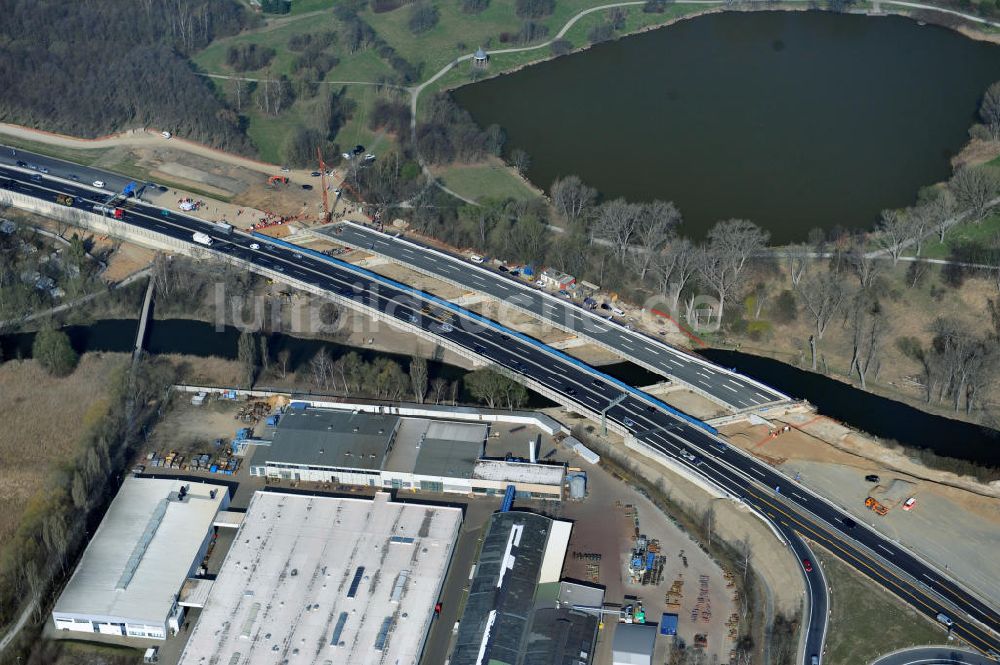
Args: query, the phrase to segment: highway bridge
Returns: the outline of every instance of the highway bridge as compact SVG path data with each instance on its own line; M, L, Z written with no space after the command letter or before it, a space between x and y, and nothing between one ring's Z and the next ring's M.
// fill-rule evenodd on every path
M713 428L628 385L531 338L433 296L323 254L263 236L224 232L211 223L139 203L127 209L119 223L189 244L195 231L209 235L214 242L203 250L328 295L331 299L396 321L398 325L436 337L443 345L464 350L571 408L595 418L613 402L606 415L611 426L649 451L716 487L719 492L754 509L791 542L797 556L803 556L796 534L815 541L931 618L943 611L955 621L950 632L980 651L1000 650L1000 618L992 607L946 575L874 530L855 522L836 506L766 465L722 441ZM52 203L58 194L75 196L84 210L106 199L108 194L78 183L35 174L25 169L0 167L0 189ZM806 577L815 592L821 588L816 567ZM813 642L806 650L806 660L820 648Z

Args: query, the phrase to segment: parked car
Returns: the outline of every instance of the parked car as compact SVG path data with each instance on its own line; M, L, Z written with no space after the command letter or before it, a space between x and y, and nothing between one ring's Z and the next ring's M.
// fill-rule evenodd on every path
M599 305L600 309L604 310L609 311L611 308L609 304L605 302L603 302Z
M303 190L313 190L313 186L309 184L302 184L301 186Z
M880 476L875 474L870 474L865 476L865 481L870 482L876 483L880 482Z
M470 261L477 264L482 264L484 261L484 257L481 256L476 254L474 254L470 257Z
M321 175L322 174L318 171L314 171L309 174L313 177L320 177Z
M612 306L611 310L613 314L619 316L623 316L625 315L625 311L617 306Z
M911 496L903 503L902 508L905 511L910 511L914 506L916 502L916 498Z
M506 266L502 265L501 265L496 269L501 272L506 273L510 272L509 271L509 270Z
M517 277L521 275L521 271L517 269L514 269L510 271L510 275L514 277Z

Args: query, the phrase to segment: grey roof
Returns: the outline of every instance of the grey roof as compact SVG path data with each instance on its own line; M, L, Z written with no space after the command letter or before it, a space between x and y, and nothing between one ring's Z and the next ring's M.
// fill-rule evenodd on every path
M125 480L96 532L88 545L80 562L53 609L53 615L164 625L174 602L192 568L227 492L224 486L175 480L130 477ZM183 485L189 488L182 500L177 493Z
M538 602L538 581L553 521L543 516L516 511L493 514L482 548L451 658L451 665L499 664L516 665L577 665L591 662L597 626L596 617L566 609L556 609ZM482 660L479 655L488 627L489 634ZM513 563L504 565L508 550Z
M656 625L648 624L628 624L622 623L616 625L613 643L613 661L615 665L647 665L651 663L655 645L656 633Z
M283 463L327 467L376 470L381 469L390 444L399 424L399 417L395 415L360 413L311 408L302 410L288 410L280 420L271 445L261 449L265 460L272 463Z
M450 440L427 438L422 443L413 470L415 475L438 476L456 478L471 478L478 458L481 451L481 444L477 445L466 442Z

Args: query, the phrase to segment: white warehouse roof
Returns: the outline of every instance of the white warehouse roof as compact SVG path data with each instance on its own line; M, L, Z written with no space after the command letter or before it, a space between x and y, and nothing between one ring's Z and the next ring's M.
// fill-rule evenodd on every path
M343 663L353 665L417 665L462 519L461 509L390 502L386 493L377 494L375 500L287 494L261 491L255 494L198 621L181 656L179 665L269 665L286 662L299 665Z
M176 597L192 568L220 507L227 498L227 487L178 480L129 477L125 480L83 555L73 575L55 605L52 615L163 625L166 621ZM182 487L188 487L184 499L178 498Z

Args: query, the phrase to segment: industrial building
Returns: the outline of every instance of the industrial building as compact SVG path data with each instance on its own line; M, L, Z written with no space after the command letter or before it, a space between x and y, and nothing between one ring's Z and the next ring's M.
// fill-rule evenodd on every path
M598 611L603 605L603 590L579 584L559 582L572 524L525 512L497 512L492 516L475 569L450 660L451 665L590 665L593 661L597 635Z
M380 413L310 407L289 408L277 419L272 432L250 442L256 445L251 466L251 475L283 480L369 486L389 489L470 494L503 494L508 485L514 485L520 498L561 499L565 480L565 467L560 464L539 463L535 458L537 443L524 442L529 459L485 457L486 443L489 436L489 424L480 422L462 422Z
M613 665L651 665L653 660L657 631L654 624L629 623L620 623L616 625L613 641Z
M387 493L377 493L374 499L328 497L261 491L254 494L244 519L180 659L180 665L204 665L208 663L250 665L284 663L327 665L332 663L418 665L462 520L461 508L391 502Z
M52 611L52 618L57 629L87 633L157 639L165 639L169 633L176 632L183 621L184 609L178 602L178 596L187 578L196 572L204 557L212 537L217 514L229 505L228 491L224 486L175 480L130 477L125 480Z

